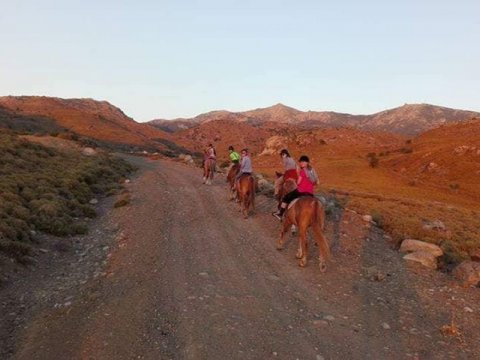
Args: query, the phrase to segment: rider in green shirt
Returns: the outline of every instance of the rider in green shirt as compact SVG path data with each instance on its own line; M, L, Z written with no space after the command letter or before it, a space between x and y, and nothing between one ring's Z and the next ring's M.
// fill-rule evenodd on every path
M229 155L230 159L233 164L238 164L240 160L240 155L235 151L234 150L233 146L229 146Z

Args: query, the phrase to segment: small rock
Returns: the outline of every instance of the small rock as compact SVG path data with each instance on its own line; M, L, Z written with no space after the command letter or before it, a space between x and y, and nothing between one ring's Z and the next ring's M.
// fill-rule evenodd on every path
M445 231L446 229L446 228L445 224L441 221L437 219L438 220L424 222L423 226L421 227L425 230L434 230Z
M435 257L439 257L443 255L443 250L437 245L421 241L412 239L406 239L402 242L399 252L405 252L409 253L411 252L422 251L431 253Z
M480 282L480 262L468 261L468 260L463 262L459 265L453 270L453 275L461 282L463 286L467 287L468 286L477 286Z
M199 276L203 276L204 277L208 276L208 273L206 272L202 272L198 273Z
M367 222L371 222L373 218L372 217L371 215L363 215L362 218L363 221Z
M64 303L64 306L67 307L72 305L72 302L70 301L68 301Z
M82 149L82 154L86 156L93 156L97 154L97 153L94 149L89 147L86 147Z
M95 199L92 199L88 202L93 205L98 204L98 200L94 198Z
M418 251L405 255L403 258L406 260L415 262L419 263L428 268L433 269L437 269L437 262L436 257L431 254L430 252L422 251Z
M376 266L373 266L365 268L365 275L372 280L378 281L382 281L385 280L386 276L383 272L379 271Z
M472 309L469 307L464 307L464 311L469 313L473 313L473 309Z
M318 354L316 356L316 360L324 360L326 359L322 356Z
M327 315L322 318L325 320L330 321L334 321L335 319L335 317L331 315Z
M391 329L390 325L387 323L386 322L382 323L382 325L383 329L387 330Z
M38 250L42 253L47 253L50 252L46 249L41 248Z

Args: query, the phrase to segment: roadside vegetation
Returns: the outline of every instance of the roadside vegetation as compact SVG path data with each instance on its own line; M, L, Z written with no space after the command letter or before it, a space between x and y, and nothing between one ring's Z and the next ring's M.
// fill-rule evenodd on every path
M118 192L121 187L119 180L134 169L123 160L104 154L93 156L85 156L77 152L64 152L27 141L8 131L0 130L0 252L19 260L30 253L34 234L38 231L58 236L65 236L85 233L88 230L84 219L96 217L95 209L88 202L99 195L112 195Z

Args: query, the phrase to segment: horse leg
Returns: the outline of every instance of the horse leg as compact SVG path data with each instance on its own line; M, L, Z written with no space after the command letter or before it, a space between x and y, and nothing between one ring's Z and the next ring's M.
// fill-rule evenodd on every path
M295 225L292 225L291 230L291 234L294 235L297 233L297 229Z
M244 219L247 219L248 217L250 204L249 199L249 194L247 193L248 194L244 194L243 199L243 213Z
M288 216L285 216L280 235L280 237L277 242L277 247L276 245L277 250L282 250L284 246L285 235L288 231L292 223Z
M305 224L299 224L299 240L298 245L299 245L296 258L300 260L299 262L299 266L304 268L307 264L307 246L308 248L307 239L307 225Z
M329 245L323 233L322 229L321 224L315 222L312 227L316 240L316 242L319 248L319 264L320 270L321 272L325 272L327 267L326 265L326 261L330 253Z

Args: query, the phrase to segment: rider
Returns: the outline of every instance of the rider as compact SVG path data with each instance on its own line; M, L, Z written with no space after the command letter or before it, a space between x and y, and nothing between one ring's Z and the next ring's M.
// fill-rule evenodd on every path
M291 157L287 149L282 149L280 153L284 167L284 171L283 180L284 181L290 178L294 179L296 181L298 178L297 166L294 159Z
M210 143L207 148L205 152L206 154L207 159L211 159L216 160L216 151L213 146L214 145Z
M233 146L229 146L228 150L229 152L229 156L232 163L233 164L238 164L240 160L240 154L239 156L238 152L234 151L234 147Z
M238 181L242 175L251 175L253 171L251 159L248 153L248 149L245 148L241 150L241 155L240 168L239 172L236 177L236 181Z
M300 168L298 172L297 188L287 194L282 198L282 202L279 211L273 213L272 215L281 221L284 213L289 203L290 203L295 199L301 196L313 196L314 187L318 182L318 177L315 171L311 165L308 156L302 155L299 160Z

